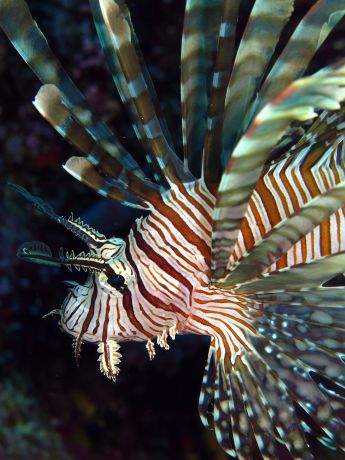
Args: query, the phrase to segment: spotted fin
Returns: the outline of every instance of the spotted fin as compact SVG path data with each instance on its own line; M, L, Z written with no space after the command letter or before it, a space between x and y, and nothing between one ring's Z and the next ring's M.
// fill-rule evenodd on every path
M342 287L330 287L332 288L323 287L313 290L306 290L302 288L300 291L292 290L279 291L260 293L251 293L250 298L256 302L263 303L261 302L286 305L304 305L316 307L323 307L340 306L345 303L345 289Z
M234 414L230 409L229 396L230 398L229 384L221 366L218 362L216 365L216 372L214 390L214 408L213 412L214 418L214 428L216 437L218 442L226 453L232 458L236 458L236 452L232 429L229 426L229 421ZM210 351L212 351L212 347L210 347Z
M306 340L313 343L319 349L320 353L326 353L331 356L343 353L345 348L344 341L345 319L343 314L344 288L329 288L328 291L336 291L332 293L333 298L337 297L339 301L328 304L326 303L315 302L316 295L310 291L297 291L290 293L294 298L294 300L280 300L280 302L287 302L277 304L271 300L275 295L282 299L282 297L279 293L262 295L257 296L253 295L247 300L252 303L251 307L257 309L254 316L261 318L264 312L265 318L261 321L268 326L268 320L273 328L281 331L285 331L297 340ZM341 381L344 385L344 375L341 375ZM309 303L312 295L314 303ZM257 303L260 297L261 302Z
M204 372L200 394L199 401L199 415L201 420L203 424L206 428L211 429L213 424L210 421L213 405L213 387L216 377L216 373L214 351L211 345L209 352L206 366Z
M273 460L287 456L286 449L295 458L310 460L314 459L309 444L312 437L341 456L341 451L345 449L345 423L341 410L341 402L345 397L345 381L344 342L345 326L343 314L343 289L326 288L320 290L325 299L333 299L333 307L319 304L313 307L301 304L300 299L304 295L303 291L291 293L298 298L298 305L275 303L274 292L266 303L259 303L250 298L245 315L252 320L253 331L246 334L248 348L237 355L234 361L226 357L218 358L217 348L211 345L206 369L212 370L204 376L202 392L207 398L200 397L200 403L204 404L206 400L213 401L213 405L208 405L208 411L213 410L214 427L219 442L228 448L228 454L236 454L239 459L253 458L254 452L259 451L263 458ZM310 291L305 300L311 301L318 291ZM289 299L280 297L281 303Z
M202 155L206 128L206 117L208 102L208 95L211 84L212 72L217 45L217 37L221 21L222 5L222 0L187 0L186 5L182 39L181 58L181 94L182 116L182 129L185 164L197 179L201 174Z
M311 76L295 81L257 115L238 143L225 169L219 186L214 218L212 241L212 269L214 278L219 279L223 277L226 271L226 267L238 236L242 220L247 210L249 200L262 171L266 160L274 147L293 121L306 121L316 117L315 109L338 110L340 106L340 101L345 100L345 66L343 62L339 66L322 70Z
M264 314L258 318L256 328L259 333L251 338L251 343L256 354L277 374L288 389L291 396L314 421L323 432L319 438L322 443L322 438L328 438L336 446L345 450L345 424L341 417L341 412L336 395L327 390L328 382L332 380L335 393L341 395L345 388L342 384L344 373L344 363L336 353L334 356L310 341L307 334L302 338L295 339L289 331L289 326L283 331L273 327L272 321L267 322ZM344 330L338 330L338 338L344 335ZM324 381L324 388L317 384Z

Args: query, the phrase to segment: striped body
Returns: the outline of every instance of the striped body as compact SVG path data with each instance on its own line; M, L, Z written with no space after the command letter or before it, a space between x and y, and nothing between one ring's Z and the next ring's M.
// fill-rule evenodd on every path
M180 334L194 333L211 336L219 358L232 357L241 350L250 347L246 334L255 334L255 328L251 325L250 316L246 315L247 305L246 290L235 293L218 287L212 282L209 264L211 249L212 217L216 200L202 180L192 183L171 188L153 208L148 216L137 219L127 239L120 244L118 238L113 245L109 241L97 252L103 259L109 259L115 272L125 275L129 282L124 292L119 292L108 285L104 275L92 274L84 286L75 287L64 302L61 325L68 332L89 342L123 341L127 340L146 341L175 326ZM233 254L229 262L229 269L236 267L236 262L245 254L278 223L298 210L305 202L345 180L344 151L342 147L322 155L321 161L315 155L313 167L304 172L304 156L311 162L310 156L303 152L296 158L291 156L275 163L267 170L259 181L250 201ZM267 273L345 250L345 208L341 208L325 220L267 268ZM309 174L308 181L300 180L305 174ZM269 215L265 210L270 209Z
M243 346L247 346L244 334L255 332L245 314L246 307L243 299L239 296L211 285L210 274L207 261L210 255L211 233L211 219L214 203L214 198L203 184L199 181L183 187L172 189L164 195L161 205L157 205L148 216L137 220L120 250L118 245L109 243L100 248L99 253L104 258L109 258L115 271L126 276L128 280L127 286L121 293L109 286L104 276L96 274L90 275L85 285L73 287L64 302L61 323L63 329L75 336L91 342L105 342L109 340L124 341L129 340L146 341L175 326L179 334L193 333L212 336L223 358L228 354L235 354Z

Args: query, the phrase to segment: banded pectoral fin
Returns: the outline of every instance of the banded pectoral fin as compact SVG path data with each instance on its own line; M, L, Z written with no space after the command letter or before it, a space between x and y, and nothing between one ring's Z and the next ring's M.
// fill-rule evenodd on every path
M207 365L205 371L199 403L199 411L203 424L207 427L214 427L216 437L221 446L231 457L242 460L254 458L256 453L266 459L275 460L285 454L288 450L294 458L313 459L303 433L302 425L295 412L286 387L276 374L265 362L258 359L256 352L252 349L240 352L233 361L228 355L223 359L219 359L219 350L217 345L211 345Z
M226 347L220 342L212 341L202 385L199 406L200 418L206 427L214 426L216 437L228 454L244 460L255 456L255 452L259 451L263 458L273 460L287 455L287 450L294 459L313 459L310 444L311 438L320 443L321 450L329 448L340 454L345 448L345 425L341 413L345 397L344 374L344 347L342 343L344 336L344 326L336 322L341 309L322 307L319 313L318 308L286 306L284 317L281 313L281 305L272 305L267 308L253 302L246 311L255 332L246 333L246 346L232 355L223 352ZM332 325L324 320L335 315ZM323 340L320 329L328 336Z
M36 96L33 104L39 112L54 128L62 137L68 141L83 154L90 163L106 176L116 181L118 187L144 200L152 198L157 198L159 194L158 189L158 185L151 182L144 174L124 166L126 162L126 153L118 148L115 144L103 139L98 139L93 137L80 122L79 123L64 103L63 94L57 86L52 84L46 84L41 87Z
M24 0L1 0L0 5L0 25L20 55L44 84L52 84L59 88L63 96L64 103L81 126L97 141L106 140L113 145L113 151L121 164L126 168L132 171L140 177L145 177L145 175L133 157L127 152L118 139L108 126L99 119L89 106L85 98L78 89L53 53L45 37L32 17L29 8Z
M345 266L345 251L320 258L309 263L303 263L290 267L275 271L269 274L265 274L250 281L245 282L235 289L236 293L246 294L266 292L293 291L300 289L308 290L318 288L334 277L343 273Z

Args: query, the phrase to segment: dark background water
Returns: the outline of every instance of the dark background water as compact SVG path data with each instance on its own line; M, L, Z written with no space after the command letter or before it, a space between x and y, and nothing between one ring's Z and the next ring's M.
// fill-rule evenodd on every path
M15 258L16 249L24 241L37 240L46 241L55 253L61 245L65 249L84 249L79 241L38 213L5 185L8 181L21 184L53 205L56 211L67 216L72 211L107 235L125 236L137 213L101 198L68 175L60 166L75 153L39 115L31 104L40 84L1 33L0 38L0 149L1 198L0 311L0 459L151 460L220 460L228 458L218 446L213 433L202 428L197 411L200 384L207 353L208 339L179 336L169 352L159 349L155 361L149 362L144 344L127 344L122 347L123 361L118 381L115 385L101 375L98 368L96 347L85 344L78 367L74 361L71 338L58 329L56 317L41 319L44 314L61 305L66 291L62 281L66 279L78 279L78 274L24 263ZM125 146L141 159L142 155L103 61L103 56L97 39L87 0L58 0L46 2L31 0L29 4L34 17L48 38L52 47L93 107L116 131ZM145 59L152 74L176 146L180 150L179 59L184 2L168 0L130 0L129 5ZM330 63L344 53L344 22L328 41L312 64L312 70ZM296 19L313 2L300 0L297 4ZM244 16L252 2L243 2Z

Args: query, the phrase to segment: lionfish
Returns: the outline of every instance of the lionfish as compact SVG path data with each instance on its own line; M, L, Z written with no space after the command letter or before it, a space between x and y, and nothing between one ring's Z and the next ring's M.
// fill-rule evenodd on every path
M119 94L131 118L136 135L147 151L143 168L121 144L118 138L93 112L54 55L23 0L1 0L0 9L1 24L12 43L43 83L33 103L42 116L83 155L71 157L63 167L74 177L104 196L147 213L135 221L126 239L108 238L79 219L57 216L52 207L19 186L13 186L46 215L79 237L88 247L88 252L53 254L44 242L25 243L18 249L18 256L27 261L90 271L86 284L73 284L59 312L61 327L75 338L76 356L84 340L98 345L100 369L111 380L117 379L121 357L118 344L123 341L144 341L151 360L155 355L155 343L167 349L178 333L210 336L209 354L201 388L199 411L204 426L214 429L219 444L229 455L241 459L253 458L253 444L265 459L278 459L278 445L284 445L294 459L311 459L310 443L313 438L335 451L345 450L344 391L345 289L328 282L345 271L345 154L344 141L345 59L306 77L302 77L315 53L345 14L345 4L338 0L317 0L289 35L284 32L293 12L293 0L256 0L242 35L236 34L240 0L187 0L182 41L182 77L181 94L184 159L178 158L159 106L158 99L143 60L127 6L123 0L89 0L97 32Z

